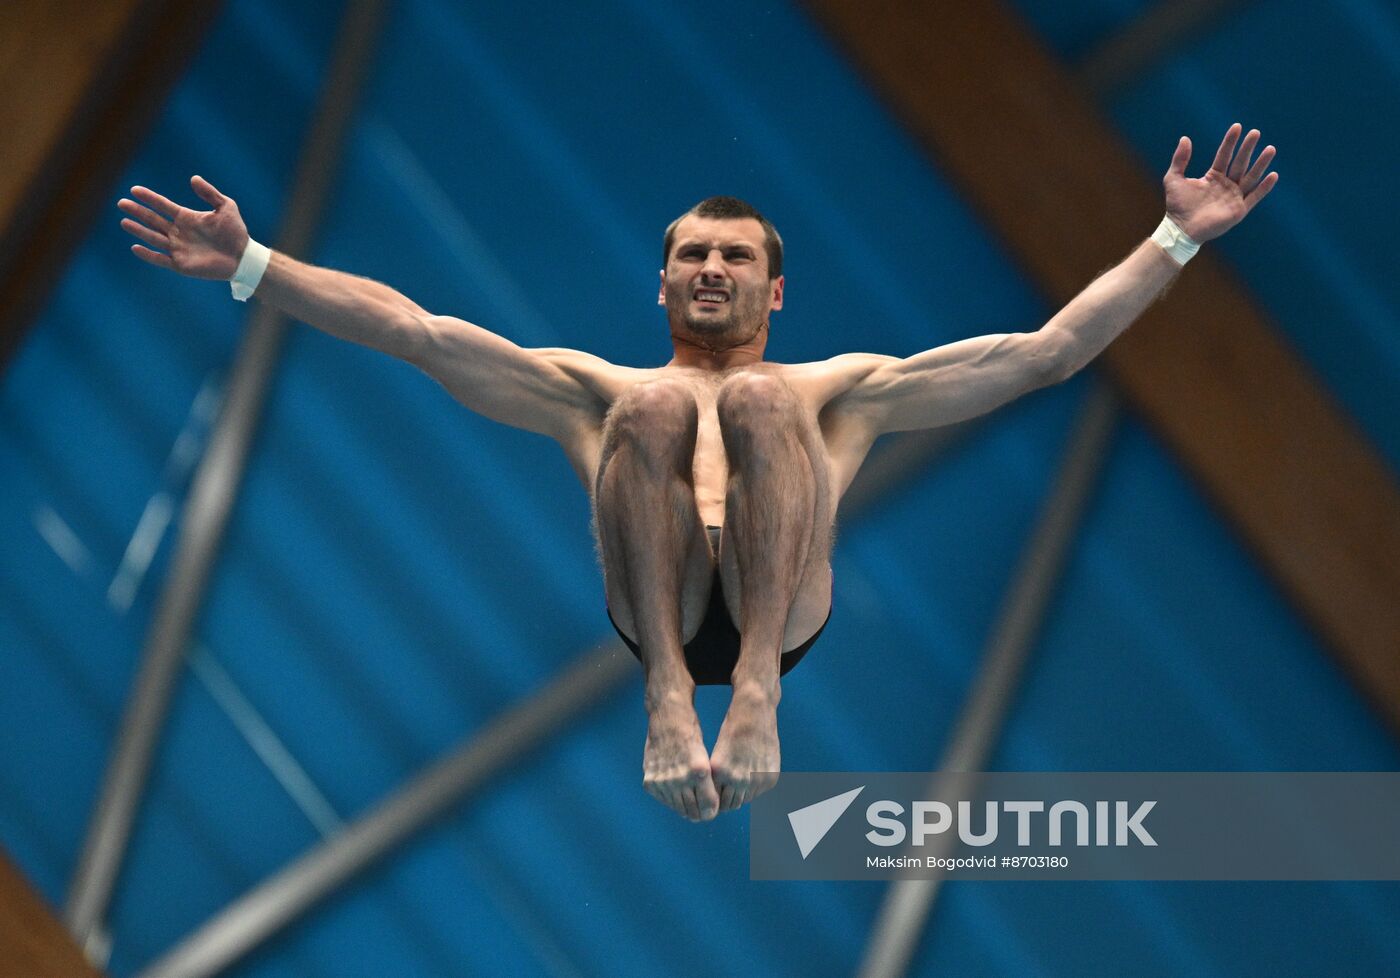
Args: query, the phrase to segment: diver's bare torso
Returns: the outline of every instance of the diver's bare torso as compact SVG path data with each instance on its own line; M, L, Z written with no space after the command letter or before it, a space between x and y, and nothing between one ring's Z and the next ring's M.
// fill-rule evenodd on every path
M829 517L834 519L836 504L867 454L874 439L873 429L851 413L835 409L837 399L871 371L874 361L885 359L864 354L849 354L825 361L797 364L761 362L715 371L691 367L634 368L619 366L576 350L536 350L582 383L598 397L598 409L569 436L559 440L585 487L592 493L601 455L603 431L608 408L631 386L664 377L682 380L693 390L699 410L699 423L693 467L696 502L703 523L723 526L728 466L716 408L717 393L725 380L744 372L761 372L781 376L804 406L807 421L818 432L833 492Z

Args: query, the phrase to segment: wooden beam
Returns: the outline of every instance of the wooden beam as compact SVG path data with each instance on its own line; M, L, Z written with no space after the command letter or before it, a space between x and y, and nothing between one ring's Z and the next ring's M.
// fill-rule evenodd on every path
M32 318L37 315L75 245L97 214L113 207L109 187L146 132L169 91L193 55L222 3L211 0L103 0L11 0L0 5L0 127L4 166L0 166L0 371L8 361Z
M1168 296L1110 348L1103 361L1123 392L1200 482L1301 613L1393 724L1400 730L1400 493L1391 474L1355 426L1271 327L1262 311L1206 246ZM1064 303L1150 233L1164 211L1159 185L1068 74L1003 2L967 0L930 4L914 0L807 0L812 9L982 215L1053 303ZM1216 143L1195 147L1192 173L1209 163ZM1162 147L1163 171L1173 146Z
M42 898L4 853L0 852L0 964L0 973L28 978L101 978L101 973L88 962L67 931Z

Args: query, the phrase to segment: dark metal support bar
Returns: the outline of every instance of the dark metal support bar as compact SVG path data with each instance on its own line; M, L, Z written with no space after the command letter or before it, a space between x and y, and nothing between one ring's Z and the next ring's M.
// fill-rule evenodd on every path
M167 709L243 474L250 446L287 325L286 318L268 306L257 305L234 366L219 420L195 476L181 519L175 554L148 633L141 666L71 886L66 915L68 925L81 945L97 937L122 862ZM381 0L354 2L346 15L318 112L305 144L293 186L289 214L276 246L290 253L306 253L328 194L357 94L373 50L383 6Z
M983 657L983 663L939 767L940 771L980 771L992 752L1073 539L1097 480L1119 411L1117 397L1098 381L1077 421L1060 473L1017 569ZM905 974L940 888L940 879L892 881L879 911L858 975L862 978L897 978Z
M1073 72L1080 84L1100 98L1142 75L1160 62L1173 51L1216 24L1220 19L1245 5L1245 0L1166 0L1153 5L1139 17L1103 42L1080 61Z

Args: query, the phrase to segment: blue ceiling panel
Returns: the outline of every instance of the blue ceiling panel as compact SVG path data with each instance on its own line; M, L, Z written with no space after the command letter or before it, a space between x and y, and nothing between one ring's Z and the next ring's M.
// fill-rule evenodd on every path
M1036 329L1052 312L978 219L797 4L458 3L407 0L392 5L309 260L388 282L436 314L465 317L529 347L568 346L641 367L670 357L656 276L665 224L701 197L729 192L754 200L785 234L788 286L768 354L788 363L858 350L904 355L973 334ZM371 808L611 635L582 485L550 441L472 416L418 370L297 325L290 331L109 916L115 978L133 975L234 899ZM52 903L61 906L178 530L179 512L249 312L217 284L184 280L134 261L113 212L101 214L0 385L0 840ZM238 978L500 975L580 976L844 974L858 963L884 890L868 884L749 882L745 816L691 826L645 796L638 777L646 727L639 673L228 972ZM1130 412L1123 417L992 766L1009 770L1395 770L1397 743L1176 462ZM1281 189L1218 249L1387 459L1400 461L1396 253L1383 208L1393 147L1399 36L1393 9L1363 0L1322 8L1293 1L1229 12L1108 100L1107 110L1153 171L1178 134L1192 134L1199 158L1237 116L1280 145ZM940 758L1091 381L1087 375L1003 409L837 531L834 610L824 638L783 684L783 756L787 770L925 770ZM1389 974L1400 971L1394 884L1054 884L948 885L919 948L913 975ZM274 244L343 3L231 0L112 198L137 181L191 204L187 176L200 172L237 200L254 236ZM1052 49L1072 65L1148 9L1144 0L1015 4ZM722 690L701 689L697 709L711 741L727 706Z

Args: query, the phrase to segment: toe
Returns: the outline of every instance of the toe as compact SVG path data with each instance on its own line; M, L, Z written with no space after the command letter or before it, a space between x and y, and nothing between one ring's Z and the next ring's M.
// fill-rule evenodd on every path
M692 821L700 821L700 810L694 787L687 786L679 792L682 814Z
M751 791L747 783L736 785L736 794L735 809L737 810L741 808L751 800Z
M717 814L720 807L720 801L718 792L711 781L707 778L696 790L697 798L701 820L712 820Z
M734 810L734 794L732 785L725 783L719 788L719 807L720 811L728 812Z

